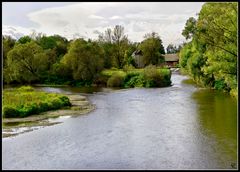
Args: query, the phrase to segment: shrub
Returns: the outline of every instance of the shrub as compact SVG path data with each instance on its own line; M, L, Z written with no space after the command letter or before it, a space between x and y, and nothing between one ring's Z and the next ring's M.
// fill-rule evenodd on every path
M146 81L146 87L157 87L162 85L163 77L157 69L156 66L151 65L147 66L144 70L144 78Z
M71 106L71 104L69 98L65 96L61 96L59 97L62 102L63 105L66 106Z
M107 82L107 86L110 87L121 87L123 85L124 81L124 75L118 73L114 73L108 80Z
M144 68L144 77L147 79L152 79L158 75L158 72L156 66L152 65L148 65L148 66Z
M19 115L19 117L24 117L28 116L32 114L36 114L39 113L39 108L37 104L35 103L29 103L31 104L26 104L21 108L18 109Z
M128 88L131 87L143 87L145 86L145 82L144 77L142 74L132 74L134 73L127 75L129 79L124 81L126 81L124 85L124 87Z
M6 105L8 106L3 106L3 117L8 118L13 118L18 116L19 114L19 113L16 109L15 107L10 106Z
M35 91L33 90L35 89L30 86L22 86L16 90L19 90L17 91L26 92L30 92Z
M221 90L225 89L226 85L224 82L223 78L222 80L215 80L214 84L214 88L217 90Z
M57 109L59 109L62 105L63 107L63 104L61 100L57 98L55 98L52 100L52 104L51 108L52 110Z
M123 71L126 72L136 69L135 68L133 65L130 64L128 65L123 66Z
M40 102L39 105L39 111L43 112L46 111L50 110L47 102Z

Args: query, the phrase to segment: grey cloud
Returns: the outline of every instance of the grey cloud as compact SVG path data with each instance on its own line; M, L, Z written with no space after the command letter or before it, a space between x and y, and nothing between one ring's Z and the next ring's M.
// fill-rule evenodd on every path
M195 2L190 3L176 2L172 3L164 2L135 3L131 2L118 2L114 3L77 3L74 5L62 7L50 8L44 9L40 11L36 11L29 14L28 16L30 20L39 25L38 27L34 27L42 32L46 32L49 34L58 33L70 38L79 36L95 37L97 34L96 30L103 33L106 28L112 28L116 25L123 25L129 37L135 39L131 41L141 41L144 34L153 31L159 32L160 36L163 38L164 42L169 42L173 40L182 39L181 32L187 19L199 11L203 3ZM87 30L88 34L85 33Z

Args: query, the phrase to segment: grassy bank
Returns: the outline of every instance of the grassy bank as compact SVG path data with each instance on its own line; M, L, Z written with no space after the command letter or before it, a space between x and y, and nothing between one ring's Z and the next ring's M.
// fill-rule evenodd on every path
M68 97L63 95L58 94L35 91L32 87L28 86L24 86L17 89L5 90L3 92L3 99L2 114L4 118L8 118L25 117L34 114L38 114L46 111L59 109L62 107L66 106L70 106L71 104Z
M148 66L143 69L133 69L135 68L129 69L111 69L103 70L100 77L101 82L109 87L122 87L126 88L135 87L162 87L171 85L171 73L170 69L158 68L152 65L151 65L149 66Z

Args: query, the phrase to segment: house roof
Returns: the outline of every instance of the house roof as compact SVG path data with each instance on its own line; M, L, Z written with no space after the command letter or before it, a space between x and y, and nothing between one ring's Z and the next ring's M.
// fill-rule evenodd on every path
M132 55L142 55L142 51L141 50L138 50L134 51Z
M179 58L177 54L165 54L164 57L166 62L171 61L175 62L179 61Z

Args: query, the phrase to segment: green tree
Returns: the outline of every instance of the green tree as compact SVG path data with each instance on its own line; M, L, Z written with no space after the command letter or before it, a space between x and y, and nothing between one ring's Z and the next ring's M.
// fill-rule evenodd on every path
M62 62L63 63L71 69L73 78L76 80L92 81L95 77L103 68L103 59L104 53L102 48L95 42L88 42L82 39L77 39L71 43L70 48L67 54L63 57Z
M17 81L22 83L26 82L30 83L39 79L39 73L45 70L46 69L46 65L47 59L45 54L42 48L34 42L32 41L24 44L20 44L16 45L11 51L10 50L7 56L7 67L8 65L6 76L8 79L7 78L7 82Z
M192 38L196 31L196 22L197 22L195 18L191 17L186 21L186 22L184 30L183 29L182 34L187 40Z
M160 38L157 33L153 32L149 34L147 34L145 35L145 39L143 41L139 46L140 50L142 50L143 54L144 61L145 65L146 66L150 64L156 65L164 62L164 58L163 58L162 54L165 54L165 52L164 48L162 44L162 40Z
M170 44L168 45L166 51L167 49L167 54L173 54L178 52L179 50L179 48L178 48L172 44Z
M192 38L192 41L183 47L180 53L180 65L184 68L193 76L195 80L200 80L206 85L208 85L217 89L223 89L229 91L234 95L237 95L237 26L237 3L233 2L225 3L205 3L202 7L197 21L192 20L188 20L186 24L185 28L182 34L188 39Z
M128 50L130 42L129 41L127 37L124 33L124 27L120 25L117 25L112 29L109 28L103 33L96 32L100 35L98 35L98 40L99 44L103 47L105 53L104 57L104 66L107 68L109 68L113 66L118 68L122 68L124 64L124 56L126 51Z
M14 39L10 36L5 36L1 37L4 39L2 41L3 45L3 69L6 65L7 57L8 52L14 47L16 40Z
M115 56L114 54L115 63L116 67L121 68L123 67L123 63L125 51L128 47L128 43L129 43L127 36L124 33L124 27L120 25L116 25L113 30L112 37L112 41L114 45Z
M32 40L33 39L29 36L24 36L20 38L17 42L17 43L24 44L28 42L31 42Z

